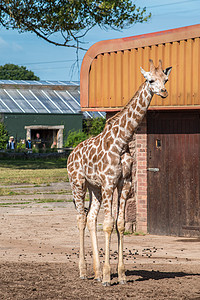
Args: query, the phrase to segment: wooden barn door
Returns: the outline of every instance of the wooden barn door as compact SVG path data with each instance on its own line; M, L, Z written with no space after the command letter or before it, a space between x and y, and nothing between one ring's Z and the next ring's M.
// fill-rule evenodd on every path
M188 236L200 236L200 112L185 112L148 112L147 120L148 140L148 231L152 234Z

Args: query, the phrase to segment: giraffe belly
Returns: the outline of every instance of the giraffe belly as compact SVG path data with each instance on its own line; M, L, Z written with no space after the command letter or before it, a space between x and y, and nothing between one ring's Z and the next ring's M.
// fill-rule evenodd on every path
M100 180L99 176L93 175L93 176L86 174L85 173L85 177L89 184L90 183L92 185L100 187L102 186L101 178Z
M94 164L93 172L88 168L85 169L85 177L88 182L93 185L95 185L99 187L107 185L116 187L120 178L122 174L122 170L121 166L116 167L115 165L115 168L112 168L112 166L108 165L106 169L103 171L97 170L99 169L94 167L96 166Z

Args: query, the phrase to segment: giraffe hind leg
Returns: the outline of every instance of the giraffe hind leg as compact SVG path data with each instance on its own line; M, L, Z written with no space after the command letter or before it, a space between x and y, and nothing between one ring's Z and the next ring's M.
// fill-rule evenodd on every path
M114 219L112 215L112 207L113 193L114 189L113 185L104 185L106 186L102 186L102 198L104 209L104 216L103 229L105 236L105 260L103 268L103 278L102 282L103 286L109 286L111 280L110 275L111 271L110 262L110 244L111 234L113 230L114 226Z
M120 284L126 284L125 267L123 259L123 243L125 227L125 209L126 201L129 195L131 188L131 175L132 163L133 161L131 156L129 153L125 153L122 157L121 164L122 162L122 174L123 176L119 182L117 187L118 191L118 211L117 218L116 227L118 238L118 280Z
M95 280L97 281L101 281L101 275L100 264L98 248L97 233L97 218L99 211L101 203L101 193L100 189L92 189L92 187L89 188L90 198L90 203L89 210L87 218L87 226L89 230L92 244L93 258L93 267L95 275Z
M126 201L128 197L131 187L131 178L123 180L123 186L119 187L118 188L118 214L117 218L116 227L118 238L118 282L121 284L126 284L125 267L123 259L123 243L125 227L125 209Z

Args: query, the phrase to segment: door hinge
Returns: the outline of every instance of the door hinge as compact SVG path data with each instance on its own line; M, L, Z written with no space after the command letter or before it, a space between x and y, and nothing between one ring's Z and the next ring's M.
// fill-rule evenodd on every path
M159 168L147 168L147 171L154 172L158 172L159 170Z

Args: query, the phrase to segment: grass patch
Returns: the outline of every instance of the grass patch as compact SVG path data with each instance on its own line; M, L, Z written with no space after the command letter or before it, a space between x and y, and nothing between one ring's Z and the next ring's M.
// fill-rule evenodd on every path
M72 195L72 192L68 190L64 191L53 191L47 192L49 191L41 192L37 192L33 193L33 192L29 194L35 194L40 195L44 194L51 195L55 195L53 194L58 195Z
M54 200L56 199L46 199L38 200L34 199L34 201L36 201L38 203L58 203L62 202L60 203L67 202L73 202L73 200L71 199L68 200L64 199Z
M65 168L66 170L67 159L65 158L58 158L52 159L54 158L48 159L41 158L33 159L26 159L26 160L18 158L19 159L0 159L0 168L15 169L30 169L34 170L41 169L50 169Z
M132 233L128 231L126 231L125 230L124 235L132 235Z
M126 231L125 230L124 235L130 235L141 236L145 236L146 234L145 233L141 231L142 232L136 232L132 233L128 231Z
M23 159L0 160L0 179L1 185L24 184L31 184L36 185L45 184L49 185L50 183L57 182L64 182L68 181L67 171L66 166L66 159L60 158L56 159L37 159L33 159L21 160Z
M64 191L65 190L61 191L53 191L47 192L49 191L42 192L29 190L25 191L16 191L16 192L6 188L0 188L0 196L5 196L20 195L24 196L22 195L45 195L43 194L50 195L72 195L72 192L68 190Z
M0 196L8 196L11 191L12 190L10 190L6 188L0 188Z
M44 203L60 203L69 202L73 202L73 200L71 199L67 200L65 199L61 199L55 200L57 199L52 199L48 198L50 199L34 199L28 200L24 202L8 202L0 203L1 208L2 207L11 206L15 206L28 204L32 203L30 204L37 203L39 204Z
M18 202L14 203L8 202L10 203L0 203L0 207L15 206L28 204L32 203L28 201L26 202Z
M22 193L13 191L7 188L0 188L0 196L8 196L25 194L27 193Z
M146 234L145 233L141 231L142 232L134 232L133 234L136 236L145 236Z

